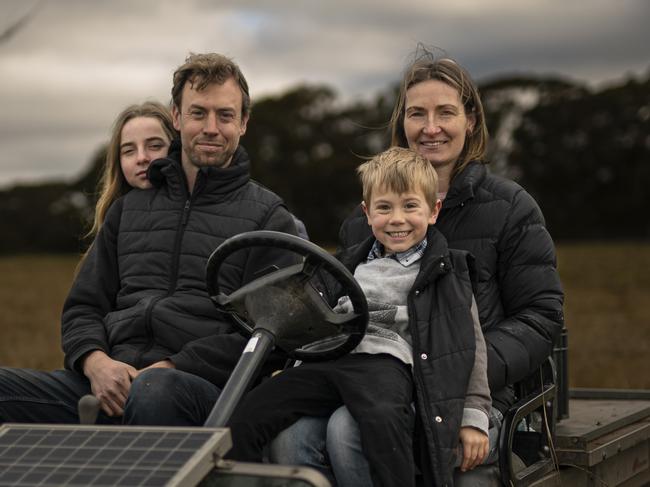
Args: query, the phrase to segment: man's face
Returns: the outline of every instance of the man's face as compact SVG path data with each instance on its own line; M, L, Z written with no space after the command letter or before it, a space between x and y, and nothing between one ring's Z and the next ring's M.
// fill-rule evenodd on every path
M180 133L183 150L182 161L184 169L196 173L199 168L209 166L225 168L231 163L232 157L239 143L240 137L245 134L248 117L241 117L242 103L242 94L239 86L234 79L230 78L222 84L213 83L200 91L196 91L188 81L183 88L181 107L174 106L172 110L174 126Z

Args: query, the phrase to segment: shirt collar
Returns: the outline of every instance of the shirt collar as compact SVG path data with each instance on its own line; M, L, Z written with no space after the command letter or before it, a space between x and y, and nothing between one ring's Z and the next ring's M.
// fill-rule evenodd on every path
M376 239L367 257L367 261L371 261L380 258L392 258L397 261L402 265L406 267L416 262L421 259L427 246L426 236L421 242L403 252L394 253L387 256L384 255L384 246Z

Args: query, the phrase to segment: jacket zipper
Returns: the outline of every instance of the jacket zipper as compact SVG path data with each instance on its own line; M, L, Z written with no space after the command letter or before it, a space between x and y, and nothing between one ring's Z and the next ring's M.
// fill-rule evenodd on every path
M138 353L135 362L136 369L141 370L144 366L143 361L143 357L145 353L149 351L153 346L153 340L151 322L151 316L154 305L163 297L161 296L155 296L148 305L145 312L145 330L148 338L147 345L142 349Z
M171 296L175 290L178 276L180 255L180 248L185 229L188 222L191 211L191 196L189 196L185 203L181 216L180 224L176 234L176 239L174 245L172 265L172 269L170 275L170 281L167 296Z
M170 275L170 280L168 290L166 296L157 296L150 302L146 310L145 317L145 327L147 338L147 344L139 353L136 359L137 368L140 369L143 367L143 356L152 349L154 345L153 329L152 324L152 313L154 305L163 298L171 296L174 292L177 284L180 255L180 248L185 229L191 212L191 195L188 195L182 211L179 225L176 233L172 257L172 269Z

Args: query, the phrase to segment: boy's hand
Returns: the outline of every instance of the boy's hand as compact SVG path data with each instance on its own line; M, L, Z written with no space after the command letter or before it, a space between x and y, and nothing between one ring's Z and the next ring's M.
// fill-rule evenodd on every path
M459 469L464 472L472 469L481 464L488 454L489 448L489 440L487 435L481 431L471 427L461 427L460 432L460 441L463 447L463 458Z

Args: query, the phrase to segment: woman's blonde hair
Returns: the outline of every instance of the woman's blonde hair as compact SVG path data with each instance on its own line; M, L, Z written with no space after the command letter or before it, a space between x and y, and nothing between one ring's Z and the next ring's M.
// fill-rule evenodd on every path
M149 101L140 104L132 105L124 109L117 117L113 125L102 175L99 184L99 196L96 204L93 224L86 237L94 237L99 230L112 203L131 189L122 172L120 161L120 150L122 129L127 122L138 117L147 117L157 119L170 141L175 138L177 133L173 126L173 122L169 109L159 102Z
M400 87L397 100L390 120L391 146L408 147L404 126L406 103L406 92L413 86L421 82L432 80L438 80L457 90L466 115L474 117L475 121L474 127L467 135L463 149L454 167L452 178L463 170L468 163L473 160L484 162L488 138L488 134L483 107L477 87L467 71L455 61L447 57L438 57L430 50L420 45L417 49L412 62L406 67Z

